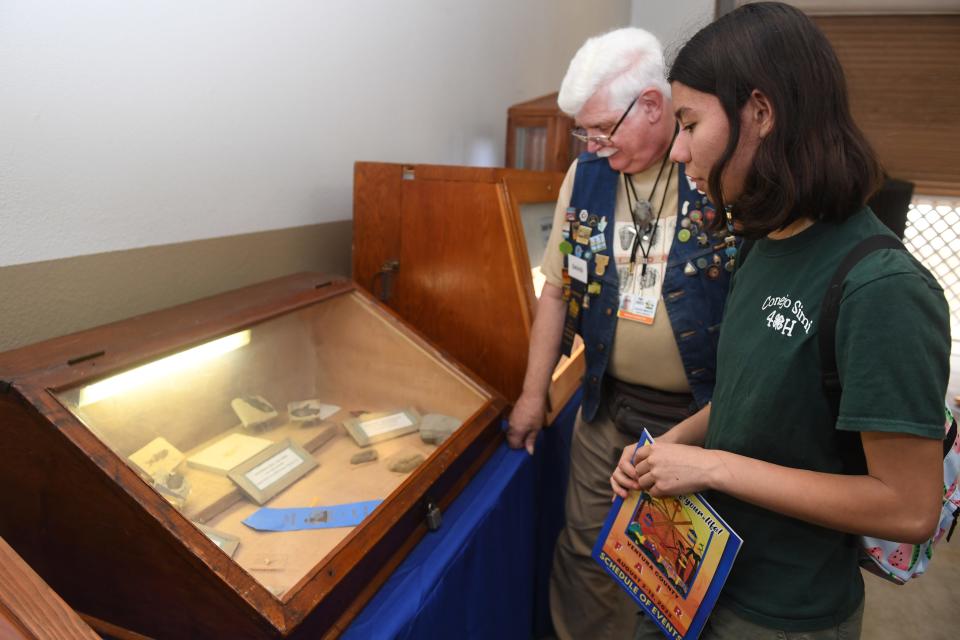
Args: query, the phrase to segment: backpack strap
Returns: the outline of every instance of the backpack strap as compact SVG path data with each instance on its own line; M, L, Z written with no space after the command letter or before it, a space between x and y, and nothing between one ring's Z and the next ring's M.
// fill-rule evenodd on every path
M834 419L838 418L842 391L835 352L836 327L843 290L843 282L852 268L873 251L884 249L906 250L902 242L893 236L883 235L874 235L863 240L851 250L840 263L833 275L822 302L819 319L820 324L818 333L822 387L829 403Z
M952 448L953 443L956 441L958 433L958 425L956 419L953 418L950 428L948 429L944 440L943 451L943 457L946 458ZM951 411L951 418L953 415ZM959 509L957 513L960 513Z

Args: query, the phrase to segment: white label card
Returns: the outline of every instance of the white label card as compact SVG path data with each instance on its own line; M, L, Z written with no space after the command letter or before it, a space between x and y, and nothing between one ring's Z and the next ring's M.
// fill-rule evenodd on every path
M369 438L380 434L409 426L413 424L409 416L403 412L363 422L359 425Z
M571 278L576 280L585 284L588 282L588 265L587 261L574 255L568 255L568 272Z
M286 475L305 461L292 450L287 448L247 472L245 476L257 489L261 491Z

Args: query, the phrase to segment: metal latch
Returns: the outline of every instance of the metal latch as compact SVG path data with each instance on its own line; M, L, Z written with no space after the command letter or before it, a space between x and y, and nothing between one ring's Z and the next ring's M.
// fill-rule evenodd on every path
M383 302L388 302L392 296L392 292L394 281L394 276L399 270L399 260L395 259L391 259L384 262L379 271L374 274L371 286L371 291ZM380 285L378 292L378 281Z
M440 527L442 523L442 514L438 506L431 501L428 501L426 505L426 525L429 531L437 531Z

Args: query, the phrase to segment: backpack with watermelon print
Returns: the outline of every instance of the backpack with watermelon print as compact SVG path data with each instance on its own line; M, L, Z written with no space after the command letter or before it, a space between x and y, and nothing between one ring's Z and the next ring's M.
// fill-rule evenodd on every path
M867 537L861 537L860 562L861 567L896 584L902 584L924 572L932 558L933 547L943 536L949 541L960 517L960 444L957 431L957 422L949 408L945 407L945 437L943 443L944 494L940 520L932 537L921 544L901 543ZM841 388L835 354L835 333L843 281L849 271L864 257L873 251L886 248L906 250L902 243L892 236L877 235L868 238L852 249L840 264L833 276L823 300L820 316L819 345L821 360L821 375L823 387L835 417L839 414ZM844 434L852 439L845 443L848 454L852 450L853 438L859 439L859 433Z

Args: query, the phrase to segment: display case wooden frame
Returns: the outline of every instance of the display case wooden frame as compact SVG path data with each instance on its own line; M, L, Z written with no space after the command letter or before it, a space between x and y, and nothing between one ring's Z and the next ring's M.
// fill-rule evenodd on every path
M0 638L8 640L99 640L98 636L13 550L4 540L0 537Z
M370 289L400 315L513 402L519 397L523 385L536 300L520 208L526 203L555 203L564 174L512 169L360 162L355 164L354 187L353 277L359 284ZM571 358L562 358L554 371L550 390L550 422L578 388L584 373L582 346L579 341Z
M512 105L507 111L506 167L542 171L565 172L572 162L585 148L584 144L574 139L569 133L575 125L574 120L562 111L557 104L557 92ZM534 150L529 148L530 141L525 139L536 133L533 137Z
M445 508L502 440L500 418L506 405L499 395L424 341L423 337L348 280L326 278L315 274L299 274L0 354L0 437L5 455L0 470L0 535L92 625L115 636L269 638L333 637L341 632L425 531L426 502ZM275 596L218 548L216 544L153 490L133 468L100 440L55 398L57 391L159 358L184 348L342 295L355 295L377 316L485 399L477 410L363 522L286 594Z

